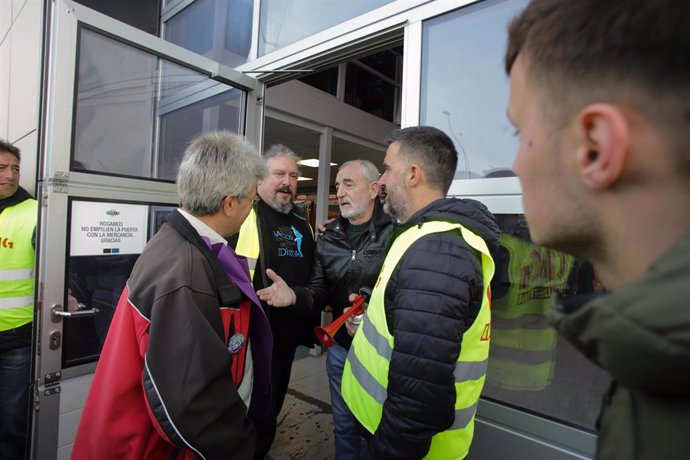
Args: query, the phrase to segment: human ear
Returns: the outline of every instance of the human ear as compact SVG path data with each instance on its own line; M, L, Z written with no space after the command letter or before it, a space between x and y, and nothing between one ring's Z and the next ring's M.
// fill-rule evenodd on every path
M408 186L412 187L417 186L421 182L423 173L421 168L418 164L412 163L408 168L407 173L407 180Z
M369 187L370 193L370 197L373 201L378 195L380 187L377 181L371 183Z
M230 216L234 214L237 208L238 203L238 199L234 196L229 195L224 198L222 210L226 216Z
M577 161L581 175L586 186L594 190L604 190L613 185L621 176L629 151L630 134L628 122L620 107L609 104L600 103L589 105L582 109L577 119L577 126L579 133L579 145L577 151Z

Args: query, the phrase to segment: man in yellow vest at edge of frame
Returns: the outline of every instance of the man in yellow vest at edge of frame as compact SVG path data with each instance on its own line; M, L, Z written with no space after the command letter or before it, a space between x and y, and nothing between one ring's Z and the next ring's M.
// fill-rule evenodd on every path
M32 326L34 311L35 230L37 218L37 203L24 188L19 186L20 172L20 149L0 139L0 419L0 459L24 458L27 432L31 353Z

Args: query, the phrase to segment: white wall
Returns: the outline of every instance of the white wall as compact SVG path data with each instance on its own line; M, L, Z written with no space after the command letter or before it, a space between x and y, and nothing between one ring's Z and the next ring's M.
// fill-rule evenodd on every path
M34 195L36 190L38 106L39 101L42 30L42 0L0 0L0 137L13 143L22 151L21 178L21 185Z

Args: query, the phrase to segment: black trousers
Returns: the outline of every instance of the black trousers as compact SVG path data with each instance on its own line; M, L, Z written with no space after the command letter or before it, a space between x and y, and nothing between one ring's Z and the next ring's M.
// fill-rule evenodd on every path
M263 458L268 452L275 437L277 420L283 406L289 383L296 349L299 344L299 338L294 334L290 334L287 332L282 332L277 327L274 331L274 338L272 364L272 373L271 377L272 385L273 408L271 420L261 424L257 424L257 447L255 459Z

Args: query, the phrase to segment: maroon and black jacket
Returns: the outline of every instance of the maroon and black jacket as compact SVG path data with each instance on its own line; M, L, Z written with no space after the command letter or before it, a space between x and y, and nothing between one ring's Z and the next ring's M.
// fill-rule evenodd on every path
M253 291L245 267L246 279L229 281L226 262L240 264L239 260L227 246L216 256L209 246L179 213L174 212L172 217L150 241L137 262L123 292L114 315L82 416L72 453L72 459L251 459L255 454L256 430L253 419L261 420L270 414L270 368L272 343L270 327ZM221 306L234 308L248 300L252 302L248 336L253 358L254 380L249 412L239 395L231 375L233 356L228 349L227 317L221 314Z

